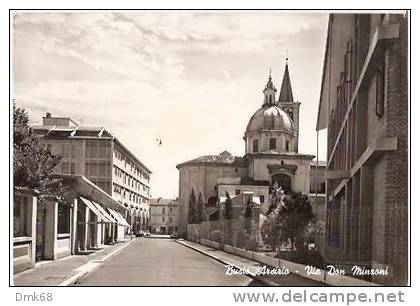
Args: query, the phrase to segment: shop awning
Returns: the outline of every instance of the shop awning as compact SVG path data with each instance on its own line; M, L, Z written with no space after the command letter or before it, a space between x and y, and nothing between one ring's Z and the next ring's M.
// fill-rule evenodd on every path
M108 208L109 211L112 216L117 221L119 225L121 225L125 226L130 227L130 226L126 220L120 213Z
M85 205L98 217L98 223L110 223L111 221L105 216L102 213L94 203L93 203L89 200L85 198L80 196L80 198Z
M91 203L95 205L95 206L102 214L110 223L117 223L111 215L98 203L94 201L91 201Z

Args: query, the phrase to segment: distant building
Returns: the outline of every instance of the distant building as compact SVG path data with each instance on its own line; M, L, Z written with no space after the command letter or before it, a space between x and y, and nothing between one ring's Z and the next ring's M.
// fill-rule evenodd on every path
M152 233L167 234L172 234L177 233L178 229L178 216L179 218L178 209L178 199L168 199L159 198L155 199L151 199L150 202L150 213L151 211L150 228Z
M348 269L354 265L358 265L368 268L388 268L389 276L379 275L364 277L374 282L389 285L407 285L408 259L408 98L407 83L408 17L401 14L331 14L329 20L317 126L317 130L328 129L327 166L326 170L327 188L326 200L327 208L326 241L327 261L342 268Z
M127 208L127 221L132 227L134 232L145 231L150 218L149 208L150 192L150 177L151 171L110 132L103 127L93 127L81 126L69 117L55 117L48 113L43 118L43 124L32 126L32 130L40 137L40 142L51 148L53 154L61 155L62 159L55 169L55 173L62 174L83 175L117 201Z
M300 103L294 99L289 72L289 67L286 61L280 93L276 99L277 90L272 81L271 72L263 92L263 98L258 109L250 118L243 137L245 144L245 153L244 157L232 156L227 150L217 155L204 155L189 161L177 165L179 172L179 203L180 207L179 224L180 235L185 236L187 231L188 216L190 196L193 190L197 198L201 193L206 206L206 211L210 220L217 215L216 211L223 208L224 197L227 191L234 202L242 203L243 193L253 199L253 204L258 205L257 211L265 214L270 200L271 186L276 183L286 191L302 192L310 195L313 209L318 220L323 221L325 202L323 194L325 190L325 182L322 178L324 165L315 163L313 155L298 152Z

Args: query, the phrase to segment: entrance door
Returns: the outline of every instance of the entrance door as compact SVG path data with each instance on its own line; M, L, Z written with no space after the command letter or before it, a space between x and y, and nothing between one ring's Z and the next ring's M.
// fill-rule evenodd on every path
M283 189L285 193L287 193L291 191L291 177L285 174L277 174L272 176L272 185L274 185L276 183Z
M40 261L44 259L45 239L45 234L46 216L46 212L45 203L41 202L38 202L37 210L36 225L36 250L35 259L37 262Z

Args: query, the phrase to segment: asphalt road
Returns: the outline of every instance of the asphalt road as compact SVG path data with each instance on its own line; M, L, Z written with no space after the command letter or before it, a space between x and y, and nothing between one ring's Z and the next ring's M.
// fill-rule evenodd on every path
M225 268L223 264L191 249L177 243L171 239L160 239L138 238L136 240L87 276L77 282L75 285L82 286L245 286L262 285L246 276L238 275L227 276L225 273Z

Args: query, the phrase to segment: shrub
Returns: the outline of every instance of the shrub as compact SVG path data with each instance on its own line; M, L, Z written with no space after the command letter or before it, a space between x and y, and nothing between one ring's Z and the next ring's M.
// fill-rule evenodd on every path
M215 230L210 232L210 240L215 241L221 243L222 241L223 235L221 231L219 230Z
M251 237L247 240L246 245L246 249L252 251L258 251L259 247L259 245L257 239L255 237Z
M244 231L246 230L241 229L236 233L235 246L239 248L245 248L248 238L249 240L249 235Z

